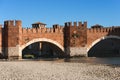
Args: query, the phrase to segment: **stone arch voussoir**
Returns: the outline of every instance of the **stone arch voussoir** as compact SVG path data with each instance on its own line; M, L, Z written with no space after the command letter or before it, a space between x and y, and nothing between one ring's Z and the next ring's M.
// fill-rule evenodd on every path
M21 53L19 55L21 56L23 54L21 54L23 49L29 45L36 42L42 42L42 41L51 43L57 46L64 52L64 47L59 43L58 42L51 39L43 38L35 38L37 39L33 39L25 44L21 46L20 50L21 48L20 52L21 50Z

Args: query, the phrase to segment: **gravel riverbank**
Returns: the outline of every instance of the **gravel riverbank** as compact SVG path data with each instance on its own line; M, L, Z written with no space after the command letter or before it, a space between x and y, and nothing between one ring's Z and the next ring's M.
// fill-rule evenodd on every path
M109 65L97 64L81 63L73 63L63 62L47 61L0 61L0 80L120 80L120 65Z

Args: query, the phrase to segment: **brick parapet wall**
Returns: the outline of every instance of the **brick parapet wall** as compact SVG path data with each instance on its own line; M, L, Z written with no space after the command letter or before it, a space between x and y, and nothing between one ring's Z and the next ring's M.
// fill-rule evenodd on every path
M51 28L41 28L43 29L38 28L34 28L24 29L26 28L22 29L22 45L34 39L38 38L42 38L51 39L58 42L59 43L63 46L64 44L63 32L63 28L61 27L59 28L55 28L57 29Z
M22 28L22 32L23 34L27 34L32 33L30 34L35 33L63 33L63 27L58 27L60 28Z
M87 31L87 48L90 44L91 46L91 43L100 38L102 38L102 37L111 35L120 36L120 26L114 26L116 27L112 27L98 28L88 28Z
M112 27L102 28L89 28L88 27L87 32L92 33L107 33L114 32L115 33L120 32L120 28L119 30L120 26L118 27L117 25L116 27Z

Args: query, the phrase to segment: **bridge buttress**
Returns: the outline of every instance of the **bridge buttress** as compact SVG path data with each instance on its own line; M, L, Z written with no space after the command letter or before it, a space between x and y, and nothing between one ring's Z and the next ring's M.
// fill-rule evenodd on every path
M87 22L84 22L82 25L82 22L78 22L78 24L77 26L77 22L74 22L73 26L72 23L73 22L67 22L66 24L65 22L64 33L64 42L65 52L70 56L87 56L87 49L86 44L87 46Z
M15 20L7 20L9 21L5 21L4 24L4 36L5 34L4 39L4 56L7 58L12 58L16 57L16 58L20 57L19 52L20 54L20 48L22 36L21 37L22 33L21 27L22 29L21 24L23 23L19 20L13 21Z

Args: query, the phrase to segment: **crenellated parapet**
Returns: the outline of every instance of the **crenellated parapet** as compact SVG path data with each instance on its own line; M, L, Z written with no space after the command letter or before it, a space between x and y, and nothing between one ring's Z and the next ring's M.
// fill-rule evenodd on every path
M63 27L59 26L60 25L56 26L58 25L53 25L53 28L45 28L47 27L43 28L22 28L22 33L63 33Z
M21 20L6 20L8 21L4 21L4 26L5 28L12 27L21 27L22 25L22 24Z
M120 32L120 26L114 26L110 27L100 28L89 28L88 27L87 32L92 33L105 33L116 32Z
M83 27L87 27L87 22L81 23L83 22L77 22L79 23L75 22L71 23L73 22L66 22L65 25L65 27L79 27L79 28Z
M53 32L59 33L63 33L63 26L58 25L60 24L57 24L53 25Z

